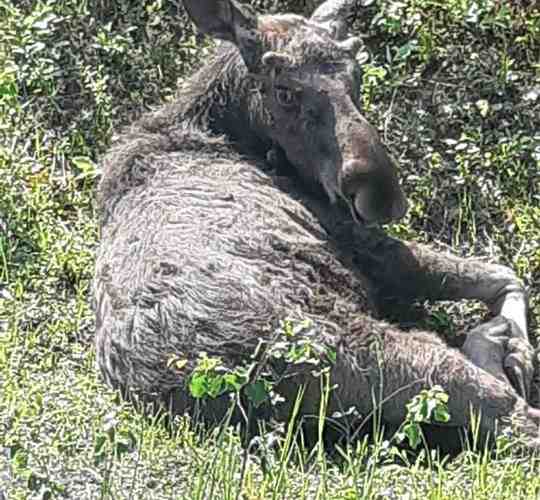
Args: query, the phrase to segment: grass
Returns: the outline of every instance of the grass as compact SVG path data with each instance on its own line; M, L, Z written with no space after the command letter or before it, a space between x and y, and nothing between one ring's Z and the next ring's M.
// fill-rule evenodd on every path
M165 1L0 0L0 311L0 491L8 498L146 498L229 499L304 498L308 499L405 498L453 499L539 498L540 476L534 459L517 457L501 447L497 454L464 452L452 462L425 452L417 459L404 458L394 445L380 438L371 443L360 442L328 454L320 447L310 452L290 437L281 448L267 450L263 439L259 452L244 453L238 433L231 429L204 432L184 418L170 424L143 417L100 382L94 367L93 318L89 299L97 234L93 192L100 174L99 157L109 144L113 130L134 119L142 111L174 96L177 80L191 70L210 48L198 42L180 9ZM496 260L514 266L531 291L530 325L533 336L538 332L540 309L540 15L533 2L498 2L487 0L387 0L359 9L354 28L364 34L369 59L364 70L363 102L367 117L375 124L400 163L403 182L412 206L406 221L389 229L398 236L452 247L454 252ZM475 304L433 306L429 327L445 331L458 331L479 320L485 311ZM288 2L299 11L303 2Z

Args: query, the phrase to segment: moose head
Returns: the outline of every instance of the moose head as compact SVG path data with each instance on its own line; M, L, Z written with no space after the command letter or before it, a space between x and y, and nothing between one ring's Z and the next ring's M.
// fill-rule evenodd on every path
M375 130L362 115L359 108L361 80L361 68L355 57L362 43L359 37L348 37L346 19L354 4L355 0L328 0L318 7L309 19L296 15L257 15L252 9L233 0L183 0L190 17L201 31L214 37L232 43L236 46L247 69L243 86L249 96L248 112L255 128L283 152L305 182L322 186L332 203L341 198L348 205L355 220L361 224L385 223L403 217L408 204L398 182L396 166L387 153Z

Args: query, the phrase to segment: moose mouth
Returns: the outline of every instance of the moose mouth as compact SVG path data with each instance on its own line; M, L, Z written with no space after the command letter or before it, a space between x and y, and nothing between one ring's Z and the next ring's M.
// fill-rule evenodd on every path
M342 195L341 193L340 198L344 200L350 212L355 223L360 226L368 229L391 223L399 220L403 218L407 212L408 205L405 198L401 197L394 201L391 208L383 211L373 211L373 217L368 217L359 210L356 198L358 194Z
M369 221L364 217L360 213L356 207L354 201L354 196L342 196L345 202L348 207L354 221L358 225L364 228L370 229L378 227L382 224L385 224L391 221L390 219L384 219L379 220Z

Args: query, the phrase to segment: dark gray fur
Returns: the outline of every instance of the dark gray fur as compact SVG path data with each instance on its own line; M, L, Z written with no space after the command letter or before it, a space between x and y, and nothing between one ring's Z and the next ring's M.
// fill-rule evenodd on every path
M331 22L334 4L337 29L295 16L258 17L232 0L198 1L184 3L202 30L233 43L222 43L213 59L185 83L176 100L143 118L118 137L104 161L99 196L101 235L95 278L97 361L105 380L125 394L162 405L176 413L193 411L195 403L186 392L186 382L201 352L220 357L229 368L239 365L251 356L261 338L270 339L280 319L298 317L313 319L316 340L337 350L337 360L331 371L332 383L338 385L331 393L328 412L355 407L364 416L381 406L383 421L394 428L404 419L406 402L424 388L439 384L450 394L450 430L470 424L470 407L482 412L481 434L496 433L502 422L516 416L532 447L537 447L540 412L527 405L532 363L524 313L527 297L511 269L436 253L423 246L399 242L365 224L401 217L406 207L393 164L373 129L358 112L358 69L351 50L356 40L343 39L343 1L328 2L317 11L325 23ZM448 347L433 334L415 331L407 332L371 316L375 307L380 311L417 299L453 299L476 298L488 304L496 318L472 331L462 351ZM306 373L277 388L287 399L276 411L286 419L298 386L308 384L301 413L318 415L319 385ZM204 405L205 416L219 421L227 410L228 398L219 398ZM187 366L176 370L171 358L188 360ZM275 162L271 168L266 160L268 151Z

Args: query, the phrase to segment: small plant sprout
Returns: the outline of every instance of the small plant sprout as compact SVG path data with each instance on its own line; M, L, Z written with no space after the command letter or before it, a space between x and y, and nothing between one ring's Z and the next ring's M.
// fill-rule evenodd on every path
M432 388L423 390L406 405L407 409L407 415L405 420L396 436L399 443L407 439L409 446L416 450L422 441L422 433L421 424L426 423L445 423L449 422L451 417L449 413L447 404L449 397L440 386L433 386Z

